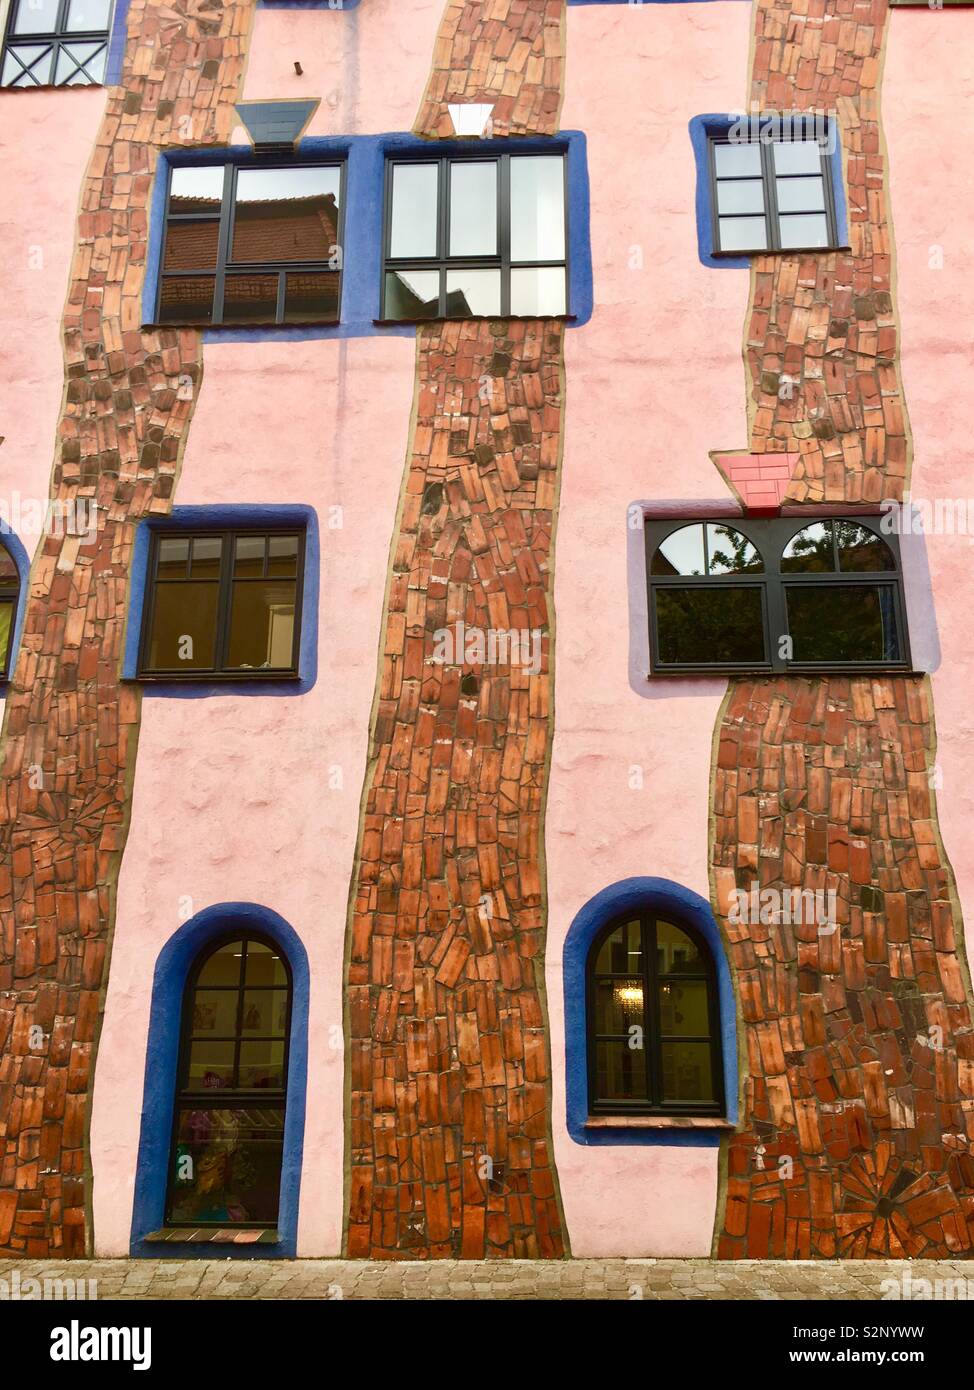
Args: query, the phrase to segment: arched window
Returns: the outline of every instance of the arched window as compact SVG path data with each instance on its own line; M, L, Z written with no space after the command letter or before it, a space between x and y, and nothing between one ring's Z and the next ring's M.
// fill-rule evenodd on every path
M20 585L17 567L10 552L0 540L0 679L9 678L12 644L15 625Z
M275 1227L278 1218L283 1150L292 982L288 964L276 945L249 933L221 941L207 950L190 975L185 994L165 1220L172 1225Z
M632 912L609 922L592 943L587 959L587 1017L590 1114L723 1115L723 1071L716 978L712 956L702 936L695 929L650 910Z

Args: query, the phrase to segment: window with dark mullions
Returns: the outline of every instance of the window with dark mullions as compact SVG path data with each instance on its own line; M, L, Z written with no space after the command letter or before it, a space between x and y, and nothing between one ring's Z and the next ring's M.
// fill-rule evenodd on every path
M104 80L107 59L113 0L11 0L0 68L0 87L100 85Z
M342 255L343 164L238 166L230 164L172 167L170 174L165 235L156 314L157 323L226 325L328 323L339 322Z
M288 963L271 942L250 934L224 941L209 949L197 965L185 993L165 1219L171 1225L215 1226L248 1225L274 1227L278 1214L283 1148L292 988Z
M291 677L297 675L304 559L304 533L292 531L156 532L153 538L150 566L150 591L141 643L140 676L174 678L226 677L241 678Z
M10 553L0 540L0 682L9 678L13 638L20 588L19 574L15 563Z
M396 321L444 318L507 317L556 317L568 314L565 155L561 154L507 154L386 161L386 182L382 319Z
M878 517L829 518L807 521L792 516L768 520L646 521L652 674L679 672L908 669L910 662L897 536L882 534Z
M593 943L587 965L589 1108L591 1114L660 1114L713 1116L723 1113L723 1077L716 978L712 957L705 943L693 929L645 911L610 923Z
M710 137L710 148L715 254L736 254L835 248L838 244L829 138L725 139Z

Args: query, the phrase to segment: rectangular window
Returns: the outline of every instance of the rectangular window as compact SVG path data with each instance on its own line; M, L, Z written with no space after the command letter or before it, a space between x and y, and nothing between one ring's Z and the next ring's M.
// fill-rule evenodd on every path
M646 521L652 673L816 670L862 670L910 667L897 537L883 534L878 518L803 520L794 516L765 520L738 518L725 521Z
M771 138L763 132L756 138L710 138L710 151L715 255L835 248L838 244L828 138L803 137L796 131L793 138Z
M156 319L159 324L217 324L230 325L332 323L339 321L342 253L343 164L291 165L238 168L230 164L173 167L170 173L165 234Z
M401 321L442 318L503 317L554 317L567 315L567 240L564 154L558 153L387 161L385 251L382 318Z
M156 532L153 536L139 675L171 678L295 676L297 672L305 536L297 530L273 531Z
M98 85L103 83L107 59L113 0L11 0L0 68L0 87Z

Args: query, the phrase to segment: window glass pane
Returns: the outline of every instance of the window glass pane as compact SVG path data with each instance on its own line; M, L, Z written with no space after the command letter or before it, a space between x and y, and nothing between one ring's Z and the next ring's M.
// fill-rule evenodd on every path
M176 583L157 583L155 587L154 608L146 665L153 670L180 670L213 669L216 656L216 637L219 584L214 582L187 581Z
M430 164L394 164L392 176L392 202L390 255L394 257L410 257L435 256L437 249L437 202L438 166Z
M7 667L9 643L14 621L15 606L11 601L0 601L0 672L6 673Z
M450 223L449 256L495 255L497 251L497 161L483 162L455 161L450 164Z
M782 572L831 572L835 569L834 561L831 520L814 523L798 531L784 548L781 563Z
M828 584L821 587L787 585L786 594L789 632L793 640L793 661L836 661L882 662L900 660L900 652L895 616L894 591L888 586Z
M644 1026L643 981L638 977L596 981L594 988L595 1010L595 1029L598 1034L627 1035L631 1025Z
M235 941L223 946L208 958L198 977L197 985L237 985L240 980L241 965L243 957L243 942Z
M511 200L510 244L512 261L563 260L565 255L564 162L562 156L514 156L510 162Z
M693 974L705 972L708 964L696 943L687 933L671 923L657 919L656 928L657 956L657 970L659 974L680 973L688 973Z
M834 523L838 553L839 569L845 572L860 572L895 571L896 565L892 552L884 540L869 528L847 521L839 520Z
M560 267L538 267L534 268L514 268L511 272L511 314L541 317L567 313L566 288L566 271Z
M100 83L103 77L107 48L105 42L93 43L76 42L69 45L63 43L59 50L55 78L56 84L71 85L85 85Z
M209 990L197 988L194 998L191 1026L193 1035L205 1038L208 1033L219 1037L233 1037L237 1031L237 1013L239 994L237 989L217 989Z
M630 1047L628 1039L624 1041L603 1041L595 1043L596 1063L596 1099L601 1100L620 1100L647 1099L646 1068L646 1047Z
M171 172L169 211L175 213L197 213L202 212L219 213L222 200L224 181L224 167L219 165L196 167L176 167Z
M212 306L215 280L209 276L187 277L164 276L161 283L159 323L177 323L181 324L210 323L212 319Z
M234 262L263 263L285 261L328 261L335 253L338 241L338 203L341 171L336 167L294 167L274 169L240 169L237 175L232 254Z
M293 663L295 600L295 585L293 581L261 581L235 580L233 586L227 667L242 669L267 668L288 669Z
M219 222L216 218L197 221L170 221L167 227L165 251L163 266L164 270L202 270L216 268L219 234Z
M384 314L387 319L410 319L435 318L439 313L439 296L440 276L439 271L409 271L388 272L385 277L385 303Z
M710 575L763 572L763 564L757 551L742 533L726 525L707 524L707 540Z
M231 1041L213 1041L204 1038L191 1042L189 1065L185 1089L192 1091L227 1089L233 1086L235 1043Z
M192 547L191 576L195 579L209 578L218 580L220 573L220 564L222 553L222 539L218 537L209 537L200 536L193 538Z
M40 44L7 46L2 74L2 84L18 87L40 85L50 83L54 51L52 46Z
M759 179L734 181L717 181L717 204L719 212L728 214L747 213L765 213L763 182Z
M238 323L255 322L272 323L276 321L279 276L277 272L265 274L228 274L225 281L223 323Z
M827 217L823 214L806 216L792 215L779 217L779 235L782 248L806 248L825 247L829 245Z
M239 1084L242 1089L282 1089L284 1084L284 1067L285 1045L283 1041L264 1041L244 1041L240 1048L240 1069Z
M162 537L159 542L157 566L157 577L162 578L188 578L187 565L189 556L190 542L188 538L170 538Z
M825 209L824 186L821 178L807 177L809 178L778 178L775 182L779 212L806 211Z
M664 1102L713 1102L715 1097L712 1067L711 1046L709 1042L677 1042L664 1040L661 1045L663 1096Z
M242 1030L244 1034L256 1034L282 1037L286 1031L288 990L256 989L245 991L242 1021Z
M108 29L111 0L70 0L66 24L67 32L89 32Z
M248 945L246 968L246 986L286 985L287 981L286 969L281 958L265 945L251 941Z
M628 975L640 972L643 968L641 949L641 925L638 919L621 926L614 930L601 946L596 961L595 970L596 974L617 974Z
M2 543L0 543L0 581L6 583L11 580L17 585L19 582L18 570L12 556Z
M765 659L761 593L757 588L660 588L655 591L655 600L660 664L762 663Z
M267 572L271 577L295 577L297 570L299 540L297 536L270 535L268 539L268 561Z
M284 318L286 322L334 322L338 320L340 275L338 271L312 273L290 272L286 277Z
M764 218L744 217L720 217L719 222L720 249L724 251L735 251L763 250L767 248L768 242Z
M235 538L234 569L234 577L263 577L266 537L262 535L249 536L243 535Z
M704 530L702 525L696 524L680 528L672 533L660 544L653 558L652 573L656 575L701 575L705 574Z
M660 1023L661 1033L663 1037L694 1036L710 1037L710 1027L707 981L701 980L667 980L660 983Z
M12 30L13 34L42 34L53 33L56 28L59 0L19 0Z
M760 147L757 143L741 142L737 143L715 143L714 148L716 174L718 178L755 176L760 177L762 173Z
M238 1110L180 1110L176 1137L175 1160L169 1220L177 1224L224 1224L243 1223L272 1226L277 1220L283 1147L284 1107L269 1108L262 1106Z
M500 314L500 270L486 269L447 270L446 287L447 291L446 312L449 317L468 317L477 315L496 316Z
M780 174L820 174L822 146L816 140L800 141L776 141L772 144L775 173Z

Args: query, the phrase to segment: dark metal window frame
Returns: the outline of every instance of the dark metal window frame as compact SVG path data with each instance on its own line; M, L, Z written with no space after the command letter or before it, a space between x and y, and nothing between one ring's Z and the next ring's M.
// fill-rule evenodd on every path
M911 670L911 661L900 549L897 535L883 533L878 516L818 514L806 517L794 516L754 519L737 516L716 516L645 519L645 536L652 675L747 673L825 672L848 673ZM788 635L786 590L798 587L829 587L886 587L893 591L894 613L901 654L897 661L813 662L781 659L777 654L777 638ZM749 663L661 663L659 653L655 591L665 588L684 589L690 587L729 589L753 588L761 590L765 661ZM660 544L671 534L687 525L725 525L739 531L756 549L764 564L764 572L719 576L662 576L652 574L652 560ZM817 522L847 521L872 531L889 547L897 567L894 571L841 571L837 566L834 572L781 571L782 550L799 531ZM833 530L833 554L837 549Z
M809 178L815 174L775 174L772 149L775 144L797 143L792 139L774 139L730 140L727 136L714 133L708 136L708 161L714 256L736 257L763 254L802 254L831 251L839 248L834 187L830 152L823 145L820 149L820 171L823 182L828 241L827 246L797 247L782 247L780 243L779 215L776 179ZM754 218L758 213L718 213L717 183L754 182L758 175L716 176L716 147L724 145L733 147L745 144L758 145L761 156L761 180L764 203L764 218L769 244L764 247L721 249L720 218ZM822 216L823 208L788 211L785 216Z
M389 154L385 161L381 303L381 323L430 322L443 319L535 318L539 315L511 315L511 269L559 268L565 273L565 310L563 314L539 316L561 320L571 317L568 161L568 150L563 146L553 145L552 150L490 151L487 147L478 152L425 155L420 151L413 155ZM512 262L510 248L510 158L552 157L557 156L562 159L565 256L561 260L542 259ZM460 162L497 164L497 253L493 255L448 256L451 194L450 164ZM437 166L437 251L429 257L391 257L393 169L404 164ZM439 312L431 317L416 320L388 317L386 307L386 275L407 270L439 272ZM499 269L501 286L500 312L495 315L450 315L446 314L447 270Z
M21 588L19 574L16 580L0 580L0 601L12 603L12 618L5 648L0 653L0 686L7 682L11 675L10 664L13 651L13 643ZM16 570L16 561L0 538L0 550L9 557Z
M698 931L681 919L662 915L648 909L619 915L606 924L590 946L586 964L586 1030L588 1073L588 1110L591 1115L615 1115L724 1116L725 1108L722 1044L716 971L711 949ZM668 1036L664 1041L709 1042L715 1098L712 1102L664 1102L662 1087L662 1036L659 1006L659 984L668 981L706 981L707 989L709 1036L693 1035ZM599 1034L596 1028L595 987L598 981L634 979L639 973L643 990L643 1046L645 1050L647 1097L630 1099L599 1099L597 1087L597 1042L630 1040L627 1034ZM704 969L691 972L660 972L657 965L656 928L659 920L680 928L697 946L705 963ZM595 971L601 946L619 927L636 919L640 922L642 971L624 973Z
M144 680L224 681L294 679L299 673L306 539L306 528L291 526L272 526L159 529L152 532L146 592L139 649L138 678ZM292 649L292 664L286 668L269 668L227 667L225 661L229 639L232 601L234 538L248 536L297 535L298 551L295 579L295 616ZM159 549L162 540L216 537L223 539L220 578L213 583L218 585L216 648L217 664L212 668L156 668L148 666L148 651L156 607ZM274 576L252 577L253 582L266 582Z
M62 82L55 81L60 50L64 46L79 43L102 43L106 50L106 71L115 5L112 1L107 29L75 32L66 29L70 0L60 0L54 28L43 32L13 33L14 20L21 4L26 4L28 0L10 0L0 61L0 68L8 52L16 53L16 47L22 44L43 44L54 49L51 61L51 81L42 83L34 80L33 87L48 88L75 85L103 86L104 82L91 79L84 64L78 64L73 55L69 55L76 65L69 78ZM30 90L30 84L15 86L12 82L3 84L0 90ZM70 84L70 78L81 72L91 80L84 83ZM25 68L27 72L47 55L41 54Z
M317 323L333 325L341 322L341 301L343 280L346 183L346 158L337 157L332 159L262 160L258 165L216 160L211 164L189 165L170 163L167 176L165 221L159 263L159 282L156 295L155 323L164 327L180 326L177 319L160 321L163 285L166 279L209 278L214 280L213 306L210 321L188 320L188 327L235 327L286 326L309 327ZM237 180L240 169L255 169L263 172L278 169L338 168L339 172L339 195L337 241L340 262L337 270L324 261L235 262L232 253ZM335 318L290 320L284 318L287 273L329 273L338 275L337 313ZM165 260L170 224L201 221L219 222L216 264L210 268L166 271ZM234 320L225 324L223 320L226 278L233 274L278 276L275 320ZM224 179L219 212L171 212L172 174L185 167L224 169Z
M175 1173L179 1118L183 1110L245 1109L249 1106L280 1109L286 1113L291 1024L293 1004L293 979L289 961L276 943L259 932L230 929L208 944L195 961L184 990L180 1023L179 1055L170 1129L170 1152L165 1201L165 1224L170 1227L188 1224L171 1218L175 1189ZM288 990L281 1089L242 1089L190 1091L186 1087L191 1049L193 1009L200 974L212 956L227 945L237 941L267 946L282 961L286 976L286 985L247 986L245 982L246 946L242 955L240 976L237 985L208 986L202 988L238 992L237 1027L234 1038L214 1037L211 1041L233 1041L235 1045L235 1074L239 1069L240 1044L244 1041L265 1041L263 1037L244 1037L242 1030L243 1001L248 990ZM191 1224L197 1228L240 1229L242 1222L199 1221L194 1219ZM244 1225L252 1229L274 1229L277 1224L248 1220Z

